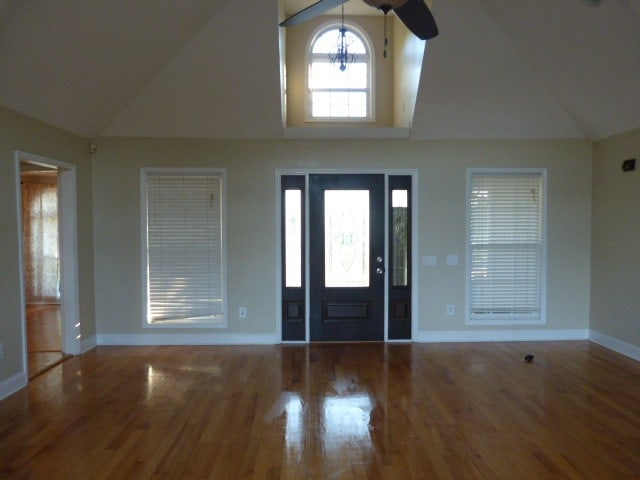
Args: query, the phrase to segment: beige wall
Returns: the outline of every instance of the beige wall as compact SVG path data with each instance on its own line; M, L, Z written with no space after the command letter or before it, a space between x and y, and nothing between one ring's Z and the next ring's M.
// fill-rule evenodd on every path
M85 338L95 335L93 272L92 202L90 155L88 151L88 141L20 115L0 106L0 226L0 263L2 270L0 278L0 341L4 344L5 358L0 360L0 383L22 372L22 357L21 316L18 250L16 177L14 151L18 150L77 165L78 224L80 304L81 333Z
M426 43L415 36L394 16L392 21L394 35L393 48L394 70L393 93L393 123L394 127L411 127L413 120L417 95L421 74Z
M220 333L276 335L276 294L275 169L415 169L418 173L418 258L433 254L439 259L437 267L418 267L419 290L418 317L420 333L502 330L513 327L471 327L464 324L465 190L466 169L470 167L543 167L548 169L548 268L547 325L523 328L543 331L588 329L640 347L640 330L637 323L640 305L635 287L640 260L636 239L640 236L638 172L623 173L619 166L624 159L640 157L640 129L593 143L580 140L519 141L446 141L414 142L402 140L270 141L238 141L100 138L97 155L88 156L88 141L0 107L0 239L3 273L0 277L0 342L4 343L5 358L0 360L0 383L21 373L22 357L18 271L17 215L14 150L20 150L77 165L80 307L83 338L97 334ZM229 328L222 330L151 330L142 328L140 236L140 167L179 166L222 167L227 168L228 270ZM460 255L459 267L447 267L444 260L449 252ZM249 317L240 320L235 314L239 305L248 306ZM456 304L456 316L446 317L445 305Z
M544 330L589 329L591 188L591 142L575 140L541 141L464 141L414 142L398 140L278 141L236 141L104 138L100 140L93 164L96 309L98 332L102 334L157 334L198 333L276 334L276 294L275 169L417 169L419 176L419 237L417 256L436 255L439 261L438 267L419 267L419 327L421 331L482 331L493 327L469 327L464 324L465 191L466 167L544 167L548 169L548 322L546 326L528 327ZM229 327L223 331L142 329L140 227L140 168L154 166L223 167L227 169L228 269L228 295ZM446 267L445 260L447 253L459 254L460 267ZM249 314L245 320L236 317L239 305L247 306ZM456 304L456 316L446 317L447 303Z
M329 22L339 20L339 17L322 16L286 30L287 119L285 124L290 127L311 126L322 126L337 125L324 122L305 122L306 85L306 51L309 40L317 28ZM371 125L381 127L388 127L393 126L393 53L392 49L393 41L393 28L390 20L388 27L388 36L390 44L388 51L388 58L383 58L384 28L382 15L374 16L354 16L349 18L368 33L374 48L374 63L375 111L376 121Z
M640 295L638 291L640 268L640 250L637 245L640 234L640 163L637 171L625 173L621 169L622 161L633 158L640 162L640 129L596 142L594 147L593 174L592 278L591 299L591 328L595 331L624 342L640 347Z

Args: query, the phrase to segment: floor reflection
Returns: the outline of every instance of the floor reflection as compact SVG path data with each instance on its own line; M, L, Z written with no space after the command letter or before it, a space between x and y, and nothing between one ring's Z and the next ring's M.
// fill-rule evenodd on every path
M352 443L355 439L359 446L371 446L370 425L371 413L374 407L374 402L368 395L362 394L357 395L324 397L321 417L323 436L326 451L340 450L345 443Z
M301 450L304 438L303 402L299 394L295 393L288 393L285 406L286 418L285 442L288 450Z

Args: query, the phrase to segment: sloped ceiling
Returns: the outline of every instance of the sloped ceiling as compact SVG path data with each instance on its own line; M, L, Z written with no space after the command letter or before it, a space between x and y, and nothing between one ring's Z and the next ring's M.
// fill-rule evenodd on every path
M433 10L443 34L429 44L424 63L412 135L418 138L468 138L575 137L600 138L640 127L640 3L636 0L602 0L598 7L590 7L580 0L445 0L435 2Z
M0 104L16 111L86 137L107 135L134 136L236 138L281 138L283 134L280 99L278 0L36 0L30 1L0 0ZM441 34L427 45L411 135L411 139L469 138L554 138L575 137L596 139L640 127L640 0L601 0L598 7L587 6L583 0L433 0L433 9Z

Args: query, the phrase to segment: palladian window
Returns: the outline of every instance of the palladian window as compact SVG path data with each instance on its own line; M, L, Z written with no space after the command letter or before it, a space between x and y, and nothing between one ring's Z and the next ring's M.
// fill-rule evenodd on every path
M343 29L342 25L331 25L319 31L310 44L308 55L308 91L307 116L309 120L343 121L347 120L366 121L373 120L371 73L372 67L371 61L372 55L371 47L365 36L350 24Z

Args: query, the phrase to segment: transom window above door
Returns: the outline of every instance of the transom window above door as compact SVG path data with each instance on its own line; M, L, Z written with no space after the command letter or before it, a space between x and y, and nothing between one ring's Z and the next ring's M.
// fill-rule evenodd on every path
M372 50L371 45L364 34L351 24L346 25L343 33L341 24L333 24L323 28L313 37L308 50L307 121L373 121L372 88ZM334 59L341 46L346 45L348 55L345 62ZM340 39L344 34L344 40Z

